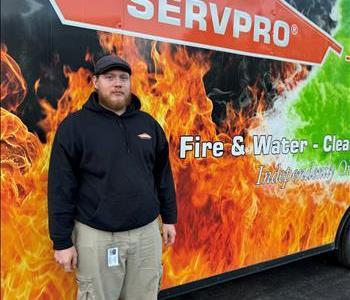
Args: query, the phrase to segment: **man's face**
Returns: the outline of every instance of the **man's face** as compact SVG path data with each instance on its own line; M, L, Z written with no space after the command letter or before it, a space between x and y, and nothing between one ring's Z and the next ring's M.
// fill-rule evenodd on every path
M127 106L130 102L131 96L131 88L130 75L126 72L121 70L113 69L97 76L93 76L93 80L94 86L99 96L99 100L101 104L115 111L121 110Z

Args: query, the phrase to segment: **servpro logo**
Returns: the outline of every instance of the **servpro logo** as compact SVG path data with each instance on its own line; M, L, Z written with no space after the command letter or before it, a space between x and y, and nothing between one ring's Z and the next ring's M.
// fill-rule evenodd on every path
M276 20L272 27L272 21L267 17L257 15L251 16L249 12L240 10L225 6L221 16L219 12L218 5L214 3L206 3L200 0L192 1L185 1L184 20L179 17L170 16L171 12L181 15L181 6L167 4L167 1L160 1L164 5L158 5L158 12L155 12L154 4L148 0L130 0L134 3L139 5L127 4L127 10L130 15L136 18L144 20L152 20L155 16L160 24L167 24L179 27L184 26L184 28L193 29L198 23L198 30L208 32L211 28L214 33L220 35L226 35L228 33L230 24L233 29L232 34L233 38L239 39L241 34L253 32L253 40L258 43L261 41L267 44L271 44L271 39L275 45L279 47L287 47L290 39L290 24L281 20ZM228 23L231 19L231 24Z
M119 33L133 36L210 49L246 55L310 64L321 64L330 48L340 56L342 52L342 46L326 33L284 1L278 0L212 0L208 1L200 0L101 0L97 1L75 0L50 0L63 24Z

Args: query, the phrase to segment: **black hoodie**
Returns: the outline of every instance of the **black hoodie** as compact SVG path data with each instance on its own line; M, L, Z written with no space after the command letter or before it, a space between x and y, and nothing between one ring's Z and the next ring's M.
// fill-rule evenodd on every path
M165 134L158 122L148 114L140 110L140 101L134 94L125 113L119 116L113 112L104 108L99 104L97 95L94 91L81 110L71 114L61 123L56 133L51 154L48 183L48 207L50 236L54 244L54 249L59 250L68 248L72 246L71 234L76 220L97 229L116 232L133 229L147 224L155 219L160 214L164 223L173 224L177 223L177 212L175 191L169 158L169 149Z

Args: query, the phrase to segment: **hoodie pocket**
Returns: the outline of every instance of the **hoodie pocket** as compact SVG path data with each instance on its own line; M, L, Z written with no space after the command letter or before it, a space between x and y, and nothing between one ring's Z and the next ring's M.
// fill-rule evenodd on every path
M132 195L120 195L115 199L105 199L100 202L93 216L90 221L103 228L110 231L116 231L125 230L131 227L135 227L148 221L152 217L157 215L159 210L157 202L153 195L137 194Z

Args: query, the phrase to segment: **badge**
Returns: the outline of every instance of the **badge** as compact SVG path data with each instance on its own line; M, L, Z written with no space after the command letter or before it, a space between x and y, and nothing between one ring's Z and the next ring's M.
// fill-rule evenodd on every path
M116 247L112 247L114 248L108 248L107 251L107 259L108 267L112 267L117 266L119 265L118 252L118 248Z

